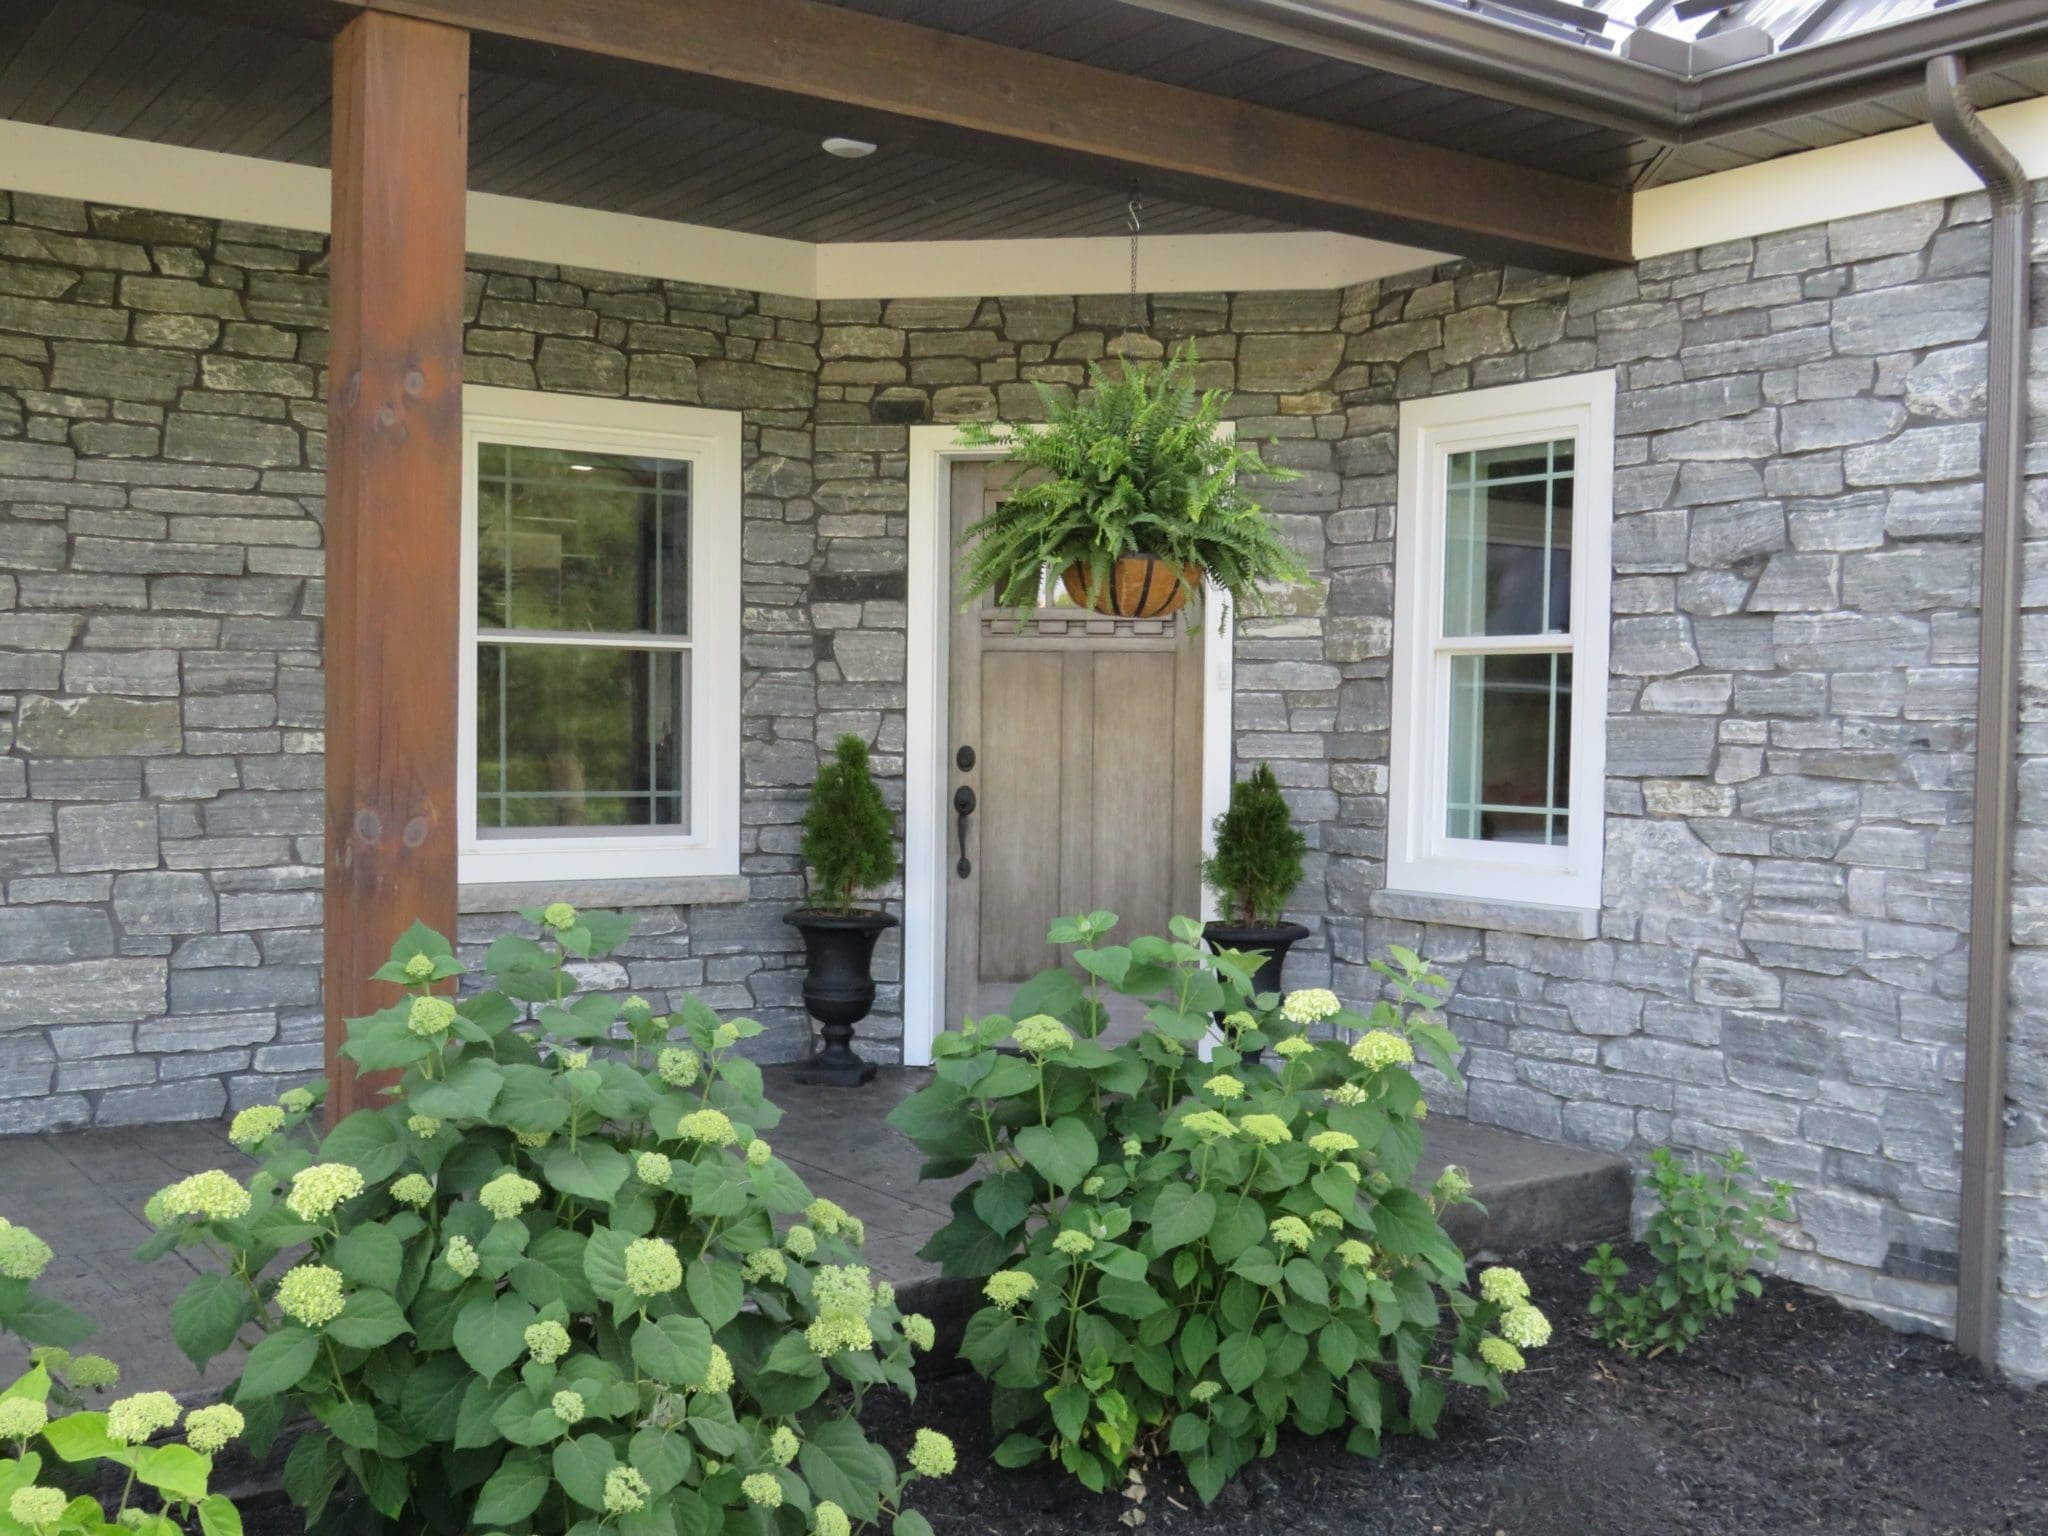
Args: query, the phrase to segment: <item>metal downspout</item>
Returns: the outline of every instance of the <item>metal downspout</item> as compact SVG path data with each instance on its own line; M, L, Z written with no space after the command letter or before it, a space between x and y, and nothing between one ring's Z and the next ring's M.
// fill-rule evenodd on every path
M2032 205L2029 179L2013 154L1983 126L1965 92L1963 64L1953 53L1928 61L1927 92L1932 122L1942 138L1986 185L1992 208L1978 694L1964 1093L1963 1151L1956 1320L1956 1345L1989 1368L1998 1358L2010 921L2024 459L2028 426L2027 363Z

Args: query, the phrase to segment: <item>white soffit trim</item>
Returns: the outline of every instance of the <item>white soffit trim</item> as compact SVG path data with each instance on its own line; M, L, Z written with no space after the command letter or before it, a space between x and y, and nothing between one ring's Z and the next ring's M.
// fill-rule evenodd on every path
M1786 156L1637 193L1634 199L1634 249L1640 259L1981 190L1980 183L1927 125ZM2017 155L2031 177L2048 176L2048 98L2038 98L1984 111L1983 120Z
M468 196L466 245L475 254L822 299L954 297L1124 292L1129 280L1129 243L1125 237L815 244L472 191ZM313 231L326 231L331 221L329 174L323 169L0 119L0 190ZM1415 248L1318 231L1143 238L1139 279L1147 293L1334 288L1429 266L1447 258Z
M1056 282L1059 295L1126 293L1130 280L1130 244L1126 237L901 242L835 242L818 246L817 298L1017 296L1045 292L1048 281ZM1138 286L1147 293L1330 289L1413 271L1454 258L1416 248L1334 233L1286 233L1141 236L1139 246Z

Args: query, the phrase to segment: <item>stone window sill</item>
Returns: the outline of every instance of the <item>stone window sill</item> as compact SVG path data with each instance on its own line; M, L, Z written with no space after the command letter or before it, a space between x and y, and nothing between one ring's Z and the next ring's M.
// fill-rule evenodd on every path
M1374 915L1424 923L1586 941L1599 935L1599 910L1532 903L1478 899L1384 889L1371 893L1368 907Z
M458 893L458 911L465 914L502 913L559 901L599 910L669 906L689 906L743 903L750 899L750 881L743 875L700 875L684 877L554 882L462 884Z

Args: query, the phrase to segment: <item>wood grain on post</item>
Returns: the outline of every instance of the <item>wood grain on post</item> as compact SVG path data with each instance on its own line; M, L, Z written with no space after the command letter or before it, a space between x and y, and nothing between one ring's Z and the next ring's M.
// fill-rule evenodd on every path
M416 918L452 936L457 908L456 756L462 442L461 370L470 36L459 28L369 12L340 30L334 44L333 208L325 654L326 760L324 995L330 1122L364 1104L363 1086L338 1053L347 1020L394 1001L395 988L368 980L396 937Z

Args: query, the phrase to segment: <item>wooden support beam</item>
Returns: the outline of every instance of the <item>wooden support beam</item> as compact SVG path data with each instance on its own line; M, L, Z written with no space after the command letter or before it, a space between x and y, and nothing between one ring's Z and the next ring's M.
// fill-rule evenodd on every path
M307 4L401 15L472 30L490 64L632 92L654 91L709 109L778 118L1011 165L1340 231L1561 271L1584 271L1632 261L1629 194L1619 189L1130 75L809 0L288 0L280 9Z
M331 1119L362 1105L362 1087L338 1052L346 1020L390 1003L396 989L367 979L415 918L452 935L457 909L456 750L461 489L461 372L469 59L469 35L457 28L373 12L350 20L335 37L325 664L326 722L325 1020Z

